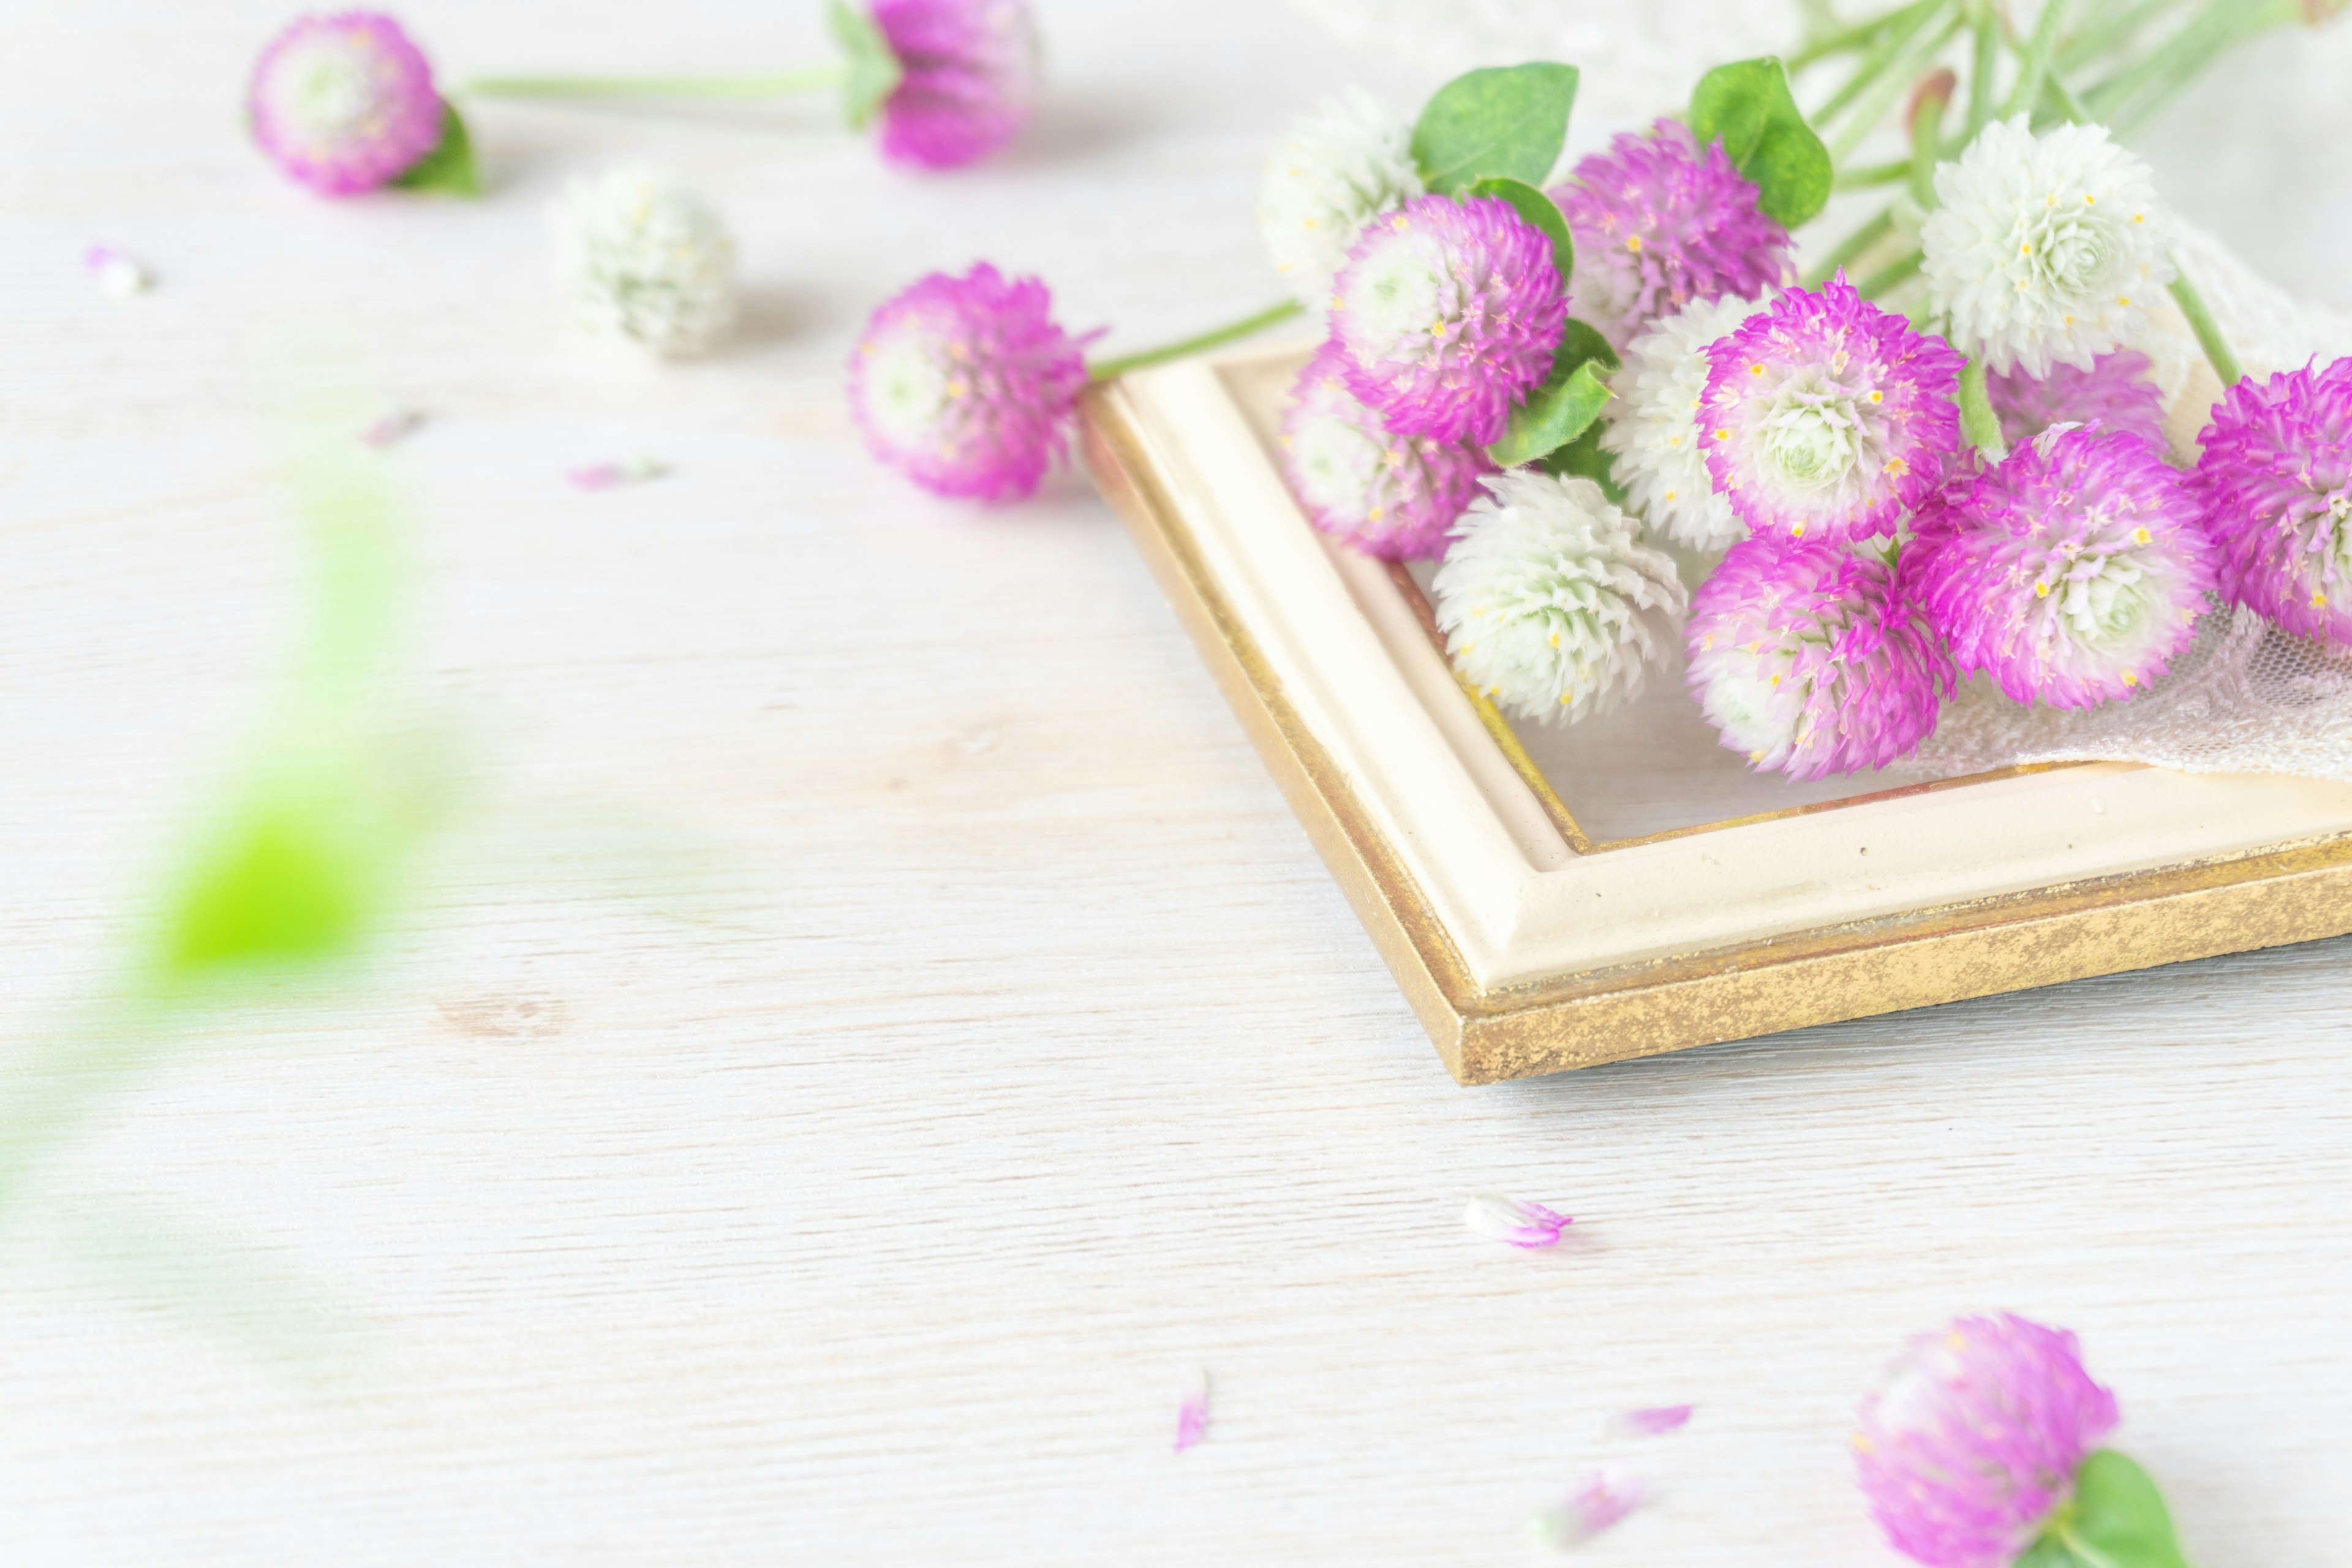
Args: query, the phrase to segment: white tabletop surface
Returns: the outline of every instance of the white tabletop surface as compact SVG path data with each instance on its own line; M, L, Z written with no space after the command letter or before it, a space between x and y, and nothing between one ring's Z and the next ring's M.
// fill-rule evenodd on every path
M384 459L406 489L425 570L414 659L427 708L473 758L459 834L364 987L224 1016L109 1100L0 1217L0 1549L13 1564L1492 1564L1535 1557L1522 1522L1600 1462L1634 1466L1654 1501L1584 1556L1622 1564L1884 1564L1844 1449L1855 1402L1905 1337L1958 1311L2008 1307L2078 1330L2204 1565L2340 1563L2352 1532L2352 1353L2343 1329L2352 1195L2345 942L2220 960L1475 1092L1454 1088L1110 515L1076 477L993 513L928 500L867 462L842 411L840 366L863 313L919 271L985 257L1050 279L1066 319L1133 345L1248 310L1272 295L1249 214L1256 161L1290 112L1349 79L1408 105L1431 83L1414 62L1353 56L1268 0L1041 0L1054 95L1018 153L968 175L909 179L831 131L488 106L475 113L490 198L321 203L279 182L240 139L234 104L277 0L80 0L0 11L0 1034L18 1054L56 1035L121 951L185 820L260 707L300 588L281 457L290 430L409 404L429 421ZM2352 307L2347 27L2237 58L2145 143L2172 196L2294 289ZM719 201L740 238L754 305L745 334L708 362L647 370L567 342L547 282L543 205L569 175L630 154L667 163ZM820 48L813 5L415 0L404 13L446 71L753 68ZM1523 1257L1468 1235L1462 1203L1494 1188L1573 1212L1572 1245ZM674 467L656 483L581 495L563 470L644 452ZM110 298L79 267L101 241L153 268L151 294ZM1214 1387L1208 1441L1171 1455L1176 1389L1198 1367ZM1612 1412L1689 1401L1689 1429L1642 1444L1603 1436Z

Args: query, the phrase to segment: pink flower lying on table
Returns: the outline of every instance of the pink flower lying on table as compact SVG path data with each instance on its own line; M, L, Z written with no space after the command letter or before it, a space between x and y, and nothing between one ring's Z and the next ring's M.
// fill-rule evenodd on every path
M1368 223L1335 282L1330 336L1348 353L1348 387L1398 434L1487 445L1501 437L1512 406L1546 378L1565 330L1567 298L1549 238L1500 199L1423 196Z
M880 148L887 160L903 166L949 170L976 162L1007 144L1028 121L1037 99L1039 49L1031 16L1024 0L874 0L872 15L905 73L881 109Z
M376 13L352 12L297 19L268 45L254 66L247 103L253 135L267 154L291 178L320 194L342 196L378 189L410 170L436 148L444 132L444 108L426 59L392 17Z
M2319 369L2309 366L2258 383L2251 377L2227 391L2200 437L2202 452L2193 481L2203 504L2205 526L2219 548L2220 586L2231 601L2252 607L2296 635L2352 646L2352 358Z
M1571 290L1579 316L1596 324L1620 351L1651 322L1695 302L1732 296L1753 300L1768 288L1792 282L1787 230L1758 208L1759 189L1736 170L1718 142L1700 150L1686 125L1661 119L1647 134L1620 133L1603 152L1579 162L1569 182L1549 191L1565 214L1577 248Z
M2034 1542L2052 1514L2072 1496L2076 1470L2118 1422L2116 1400L2083 1368L2075 1336L2005 1313L1998 1318L1964 1318L1916 1340L1878 1392L1864 1401L1854 1445L1859 1481L1874 1515L1894 1547L1931 1568L2006 1568Z
M1050 465L1065 454L1076 398L1087 380L1082 340L1071 337L1053 320L1048 289L1035 278L1009 279L983 262L961 277L933 272L877 309L856 349L850 364L849 396L853 416L873 456L936 494L1002 501L1033 495Z

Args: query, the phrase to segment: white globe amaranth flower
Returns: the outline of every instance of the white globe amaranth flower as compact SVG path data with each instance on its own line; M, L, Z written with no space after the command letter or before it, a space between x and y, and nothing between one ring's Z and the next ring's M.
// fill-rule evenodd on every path
M1335 278L1366 222L1424 194L1424 186L1411 151L1412 129L1360 89L1349 89L1297 121L1265 167L1256 214L1271 258L1286 283L1310 310L1324 306Z
M1590 480L1518 468L1486 479L1487 492L1470 507L1433 581L1436 616L1458 674L1510 714L1548 722L1573 722L1636 697L1650 669L1666 662L1679 645L1688 596L1670 557L1639 541L1635 525Z
M732 324L737 306L736 248L716 210L696 193L657 171L633 166L574 181L552 210L562 280L580 325L593 336L630 343L659 356L688 354L711 347Z
M1658 321L1627 346L1622 369L1612 379L1612 389L1621 400L1619 412L1599 438L1602 449L1615 456L1612 476L1627 493L1630 510L1659 533L1690 549L1704 552L1721 550L1747 536L1747 527L1726 498L1717 493L1693 422L1702 402L1712 366L1706 349L1768 305L1766 300L1749 301L1732 296L1695 302Z
M2137 342L2147 334L2149 307L2176 274L2166 254L2171 226L2157 203L2152 174L2143 161L2112 142L2102 126L2063 124L2035 137L2021 116L1988 125L1958 162L1938 166L1935 185L1941 205L1921 228L1932 308L1949 314L1956 347L1982 353L1991 371L2045 376L2054 362L2089 370L2099 356Z

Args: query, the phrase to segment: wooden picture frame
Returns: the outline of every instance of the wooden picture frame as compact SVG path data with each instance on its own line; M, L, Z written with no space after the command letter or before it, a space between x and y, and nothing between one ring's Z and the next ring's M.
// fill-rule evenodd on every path
M1097 485L1129 525L1212 670L1459 1082L1470 1084L1541 1074L1811 1025L2352 931L2352 786L2273 774L2196 775L2128 763L2069 764L1922 782L1850 781L1804 791L1699 752L1678 754L1673 773L1618 770L1615 798L1592 809L1535 750L1559 743L1512 724L1454 678L1415 576L1329 542L1310 526L1288 493L1275 456L1279 406L1307 348L1295 346L1176 363L1092 388L1082 404L1083 449ZM1699 721L1671 678L1619 726L1619 741ZM1705 785L1666 828L1617 833L1598 816L1638 817L1695 779ZM1646 755L1577 737L1564 731L1570 755Z

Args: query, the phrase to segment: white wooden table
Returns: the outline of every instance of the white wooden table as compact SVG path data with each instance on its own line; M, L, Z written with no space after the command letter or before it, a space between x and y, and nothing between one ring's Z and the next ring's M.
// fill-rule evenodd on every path
M1453 1088L1107 511L1071 477L1034 505L987 514L924 499L863 458L841 406L840 365L864 311L918 271L985 257L1050 278L1067 319L1141 344L1268 297L1249 212L1257 157L1299 104L1349 79L1409 103L1430 83L1412 63L1351 57L1265 0L1043 2L1055 97L1019 155L951 180L902 179L835 133L499 106L476 112L492 199L321 204L276 180L237 133L241 72L286 8L257 0L93 1L0 13L0 700L5 1037L20 1051L60 1026L128 941L162 863L260 703L300 586L278 460L289 432L413 404L430 421L387 458L410 496L425 571L415 656L431 715L467 736L475 792L403 936L364 990L236 1014L109 1102L0 1226L0 1552L14 1564L1468 1563L1520 1561L1523 1521L1605 1459L1644 1473L1655 1502L1588 1552L1622 1564L1886 1563L1847 1473L1853 1406L1906 1336L1961 1310L2009 1307L2077 1329L2205 1565L2341 1562L2352 1527L2352 1355L2342 1330L2352 1208L2346 942L2202 963L1473 1093ZM2351 27L2238 59L2147 143L2176 200L2305 294L2351 306L2352 178L2341 158ZM566 176L628 154L666 161L719 198L741 238L755 307L745 336L709 362L647 371L568 344L546 284L541 208ZM821 46L812 7L417 0L403 12L447 72L789 64ZM1541 1198L1579 1216L1571 1246L1522 1257L1468 1236L1460 1206L1482 1188ZM583 496L562 470L643 451L675 466L659 482ZM1215 1384L1209 1441L1171 1456L1175 1389L1198 1366ZM155 291L109 298L79 268L95 241L143 258ZM1612 1412L1691 1401L1687 1432L1636 1445L1602 1435Z

